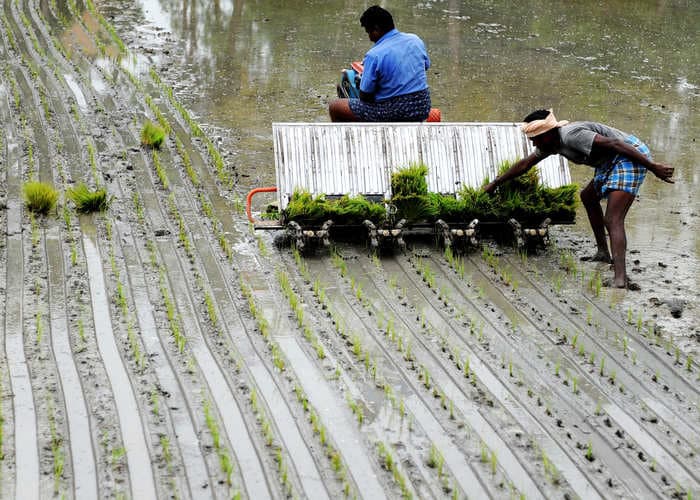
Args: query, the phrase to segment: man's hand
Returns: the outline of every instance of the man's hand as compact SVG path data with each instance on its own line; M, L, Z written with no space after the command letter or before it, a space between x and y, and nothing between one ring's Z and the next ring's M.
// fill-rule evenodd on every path
M674 168L669 165L658 163L654 163L654 167L652 171L657 177L665 182L670 183L674 183L674 180L670 177L672 177L674 172Z

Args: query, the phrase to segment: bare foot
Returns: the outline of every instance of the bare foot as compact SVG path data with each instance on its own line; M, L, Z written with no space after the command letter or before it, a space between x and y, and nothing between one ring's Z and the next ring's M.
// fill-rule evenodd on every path
M641 286L640 288L639 284L633 282L627 278L621 281L616 279L614 280L608 278L604 279L602 284L604 287L613 288L626 289L632 291L641 291Z
M595 255L584 256L579 259L583 261L602 262L611 264L612 260L609 254L605 252L599 251Z

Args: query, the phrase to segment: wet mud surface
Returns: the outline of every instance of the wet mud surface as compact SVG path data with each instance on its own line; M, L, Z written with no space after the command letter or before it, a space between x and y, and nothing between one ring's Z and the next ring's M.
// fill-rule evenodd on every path
M410 241L407 252L371 257L362 245L340 244L331 252L303 255L275 244L273 233L252 231L242 211L242 194L254 180L239 166L242 158L265 161L270 145L266 126L224 125L217 113L231 103L214 100L210 110L186 104L172 77L181 56L174 33L145 22L136 4L127 3L119 14L107 3L2 1L0 97L1 139L0 223L6 235L0 241L0 498L519 498L689 498L700 494L700 434L698 253L691 238L677 234L676 226L697 234L696 206L685 204L682 197L655 213L667 213L642 244L637 219L632 221L628 269L640 292L602 288L609 267L579 260L594 247L584 232L557 227L550 248L527 254L489 244L457 257L421 240ZM79 182L106 188L112 201L105 212L79 216L65 192ZM60 193L57 209L44 216L32 214L23 203L22 187L30 178L50 182ZM140 130L147 118L170 129L159 151L140 146ZM248 78L263 78L265 54L254 54ZM486 38L503 32L498 24L476 24ZM268 95L247 94L267 114ZM278 22L262 10L253 17L261 24ZM347 16L318 6L329 21ZM142 21L137 30L120 30L128 19ZM206 53L205 45L189 40L192 53ZM307 111L286 118L321 119ZM231 95L246 94L243 82ZM316 100L314 87L304 99ZM464 23L458 11L449 18Z

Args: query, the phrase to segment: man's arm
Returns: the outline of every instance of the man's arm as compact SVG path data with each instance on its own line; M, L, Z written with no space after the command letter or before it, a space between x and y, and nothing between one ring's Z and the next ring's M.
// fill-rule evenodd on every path
M596 134L593 140L592 149L595 149L614 152L625 156L634 162L642 165L663 181L673 184L675 180L671 179L675 169L669 165L659 163L651 161L648 157L642 154L635 148L629 144L619 140Z
M538 154L534 152L525 158L515 163L512 167L485 186L483 190L487 193L491 193L500 185L509 180L517 177L525 173L550 154L542 153Z

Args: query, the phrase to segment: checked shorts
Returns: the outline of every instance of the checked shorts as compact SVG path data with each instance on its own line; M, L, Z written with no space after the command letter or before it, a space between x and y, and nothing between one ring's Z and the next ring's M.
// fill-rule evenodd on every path
M607 192L618 190L624 191L632 194L637 195L647 173L647 169L643 166L635 163L624 155L616 155L610 163L596 168L593 183L597 193L603 198L607 197ZM624 141L634 147L639 152L651 160L651 155L648 146L635 136L630 135Z

